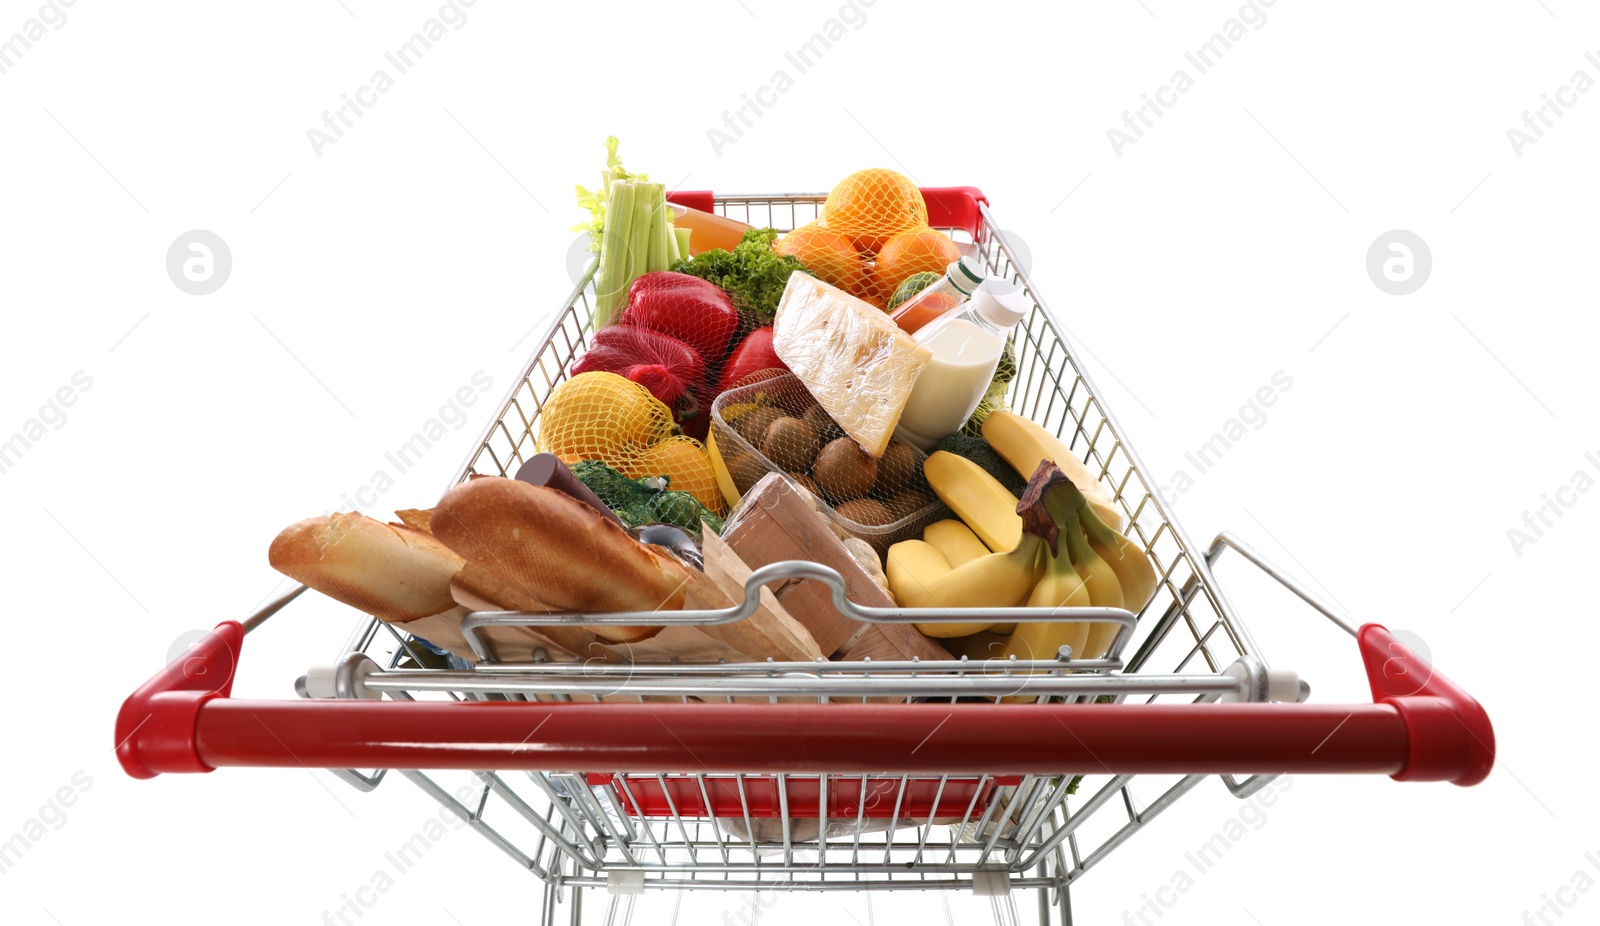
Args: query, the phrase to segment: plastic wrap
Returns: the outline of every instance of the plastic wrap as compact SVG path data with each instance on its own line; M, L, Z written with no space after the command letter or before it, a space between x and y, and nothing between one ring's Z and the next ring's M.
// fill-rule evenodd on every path
M917 378L931 357L931 352L908 336L882 311L808 274L792 274L778 309L774 327L774 345L777 355L804 384L827 414L872 457L883 457Z

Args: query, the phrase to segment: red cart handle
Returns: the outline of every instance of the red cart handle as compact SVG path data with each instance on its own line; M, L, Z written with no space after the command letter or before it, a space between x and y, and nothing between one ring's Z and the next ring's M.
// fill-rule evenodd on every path
M191 651L150 680L125 702L116 722L117 754L129 776L147 778L163 772L203 772L225 766L267 767L590 770L617 772L881 772L894 774L1229 773L1383 773L1404 781L1445 780L1467 786L1484 780L1494 760L1494 739L1488 716L1477 702L1376 624L1362 626L1358 639L1377 703L1349 705L1249 703L1189 704L612 704L511 702L389 702L356 700L242 701L228 698L244 628L226 621Z
M209 772L213 766L200 760L196 732L201 709L212 700L230 695L245 632L243 624L228 620L219 625L134 692L123 704L116 721L116 753L125 771L134 778L150 778L161 772Z
M1430 666L1380 624L1364 624L1357 634L1374 701L1393 708L1405 724L1409 746L1407 761L1402 770L1392 776L1397 780L1449 780L1461 785L1474 785L1487 778L1495 757L1495 735L1487 713L1473 697Z

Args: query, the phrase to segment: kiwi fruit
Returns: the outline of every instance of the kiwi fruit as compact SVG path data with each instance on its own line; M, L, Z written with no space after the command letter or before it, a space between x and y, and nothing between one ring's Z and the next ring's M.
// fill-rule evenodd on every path
M874 489L874 493L887 497L892 496L906 489L913 481L920 467L916 453L910 445L896 439L889 443L879 461L878 473Z
M898 493L887 501L886 506L895 519L903 518L931 504L932 500L925 494L912 490L906 490Z
M752 454L738 454L727 462L727 470L736 488L741 495L748 493L751 489L769 470L758 457Z
M812 477L802 472L792 471L787 473L787 476L800 486L805 489L815 497L820 497L822 493L820 488Z
M831 501L840 502L862 497L871 490L878 477L878 460L867 453L851 438L842 437L829 442L817 455L813 470L813 478Z
M779 419L787 417L781 409L769 406L761 406L752 410L737 420L734 424L735 430L753 446L758 448L762 446L766 432L770 425Z
M760 447L762 454L781 469L803 471L810 468L820 449L821 443L816 431L801 418L785 417L773 421L768 427Z
M871 527L879 527L891 523L897 519L890 509L882 503L867 498L860 498L844 502L834 507L835 513L841 517L856 523Z
M831 441L843 436L843 431L819 404L813 404L806 409L801 417L807 424L811 426L823 442Z

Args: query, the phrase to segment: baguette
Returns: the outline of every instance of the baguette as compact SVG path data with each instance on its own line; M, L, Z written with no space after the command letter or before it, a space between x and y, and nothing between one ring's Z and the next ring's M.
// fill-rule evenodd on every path
M471 565L525 590L529 595L555 609L575 611L635 611L680 610L684 605L686 588L696 575L672 558L634 540L623 528L582 502L559 491L501 477L487 477L466 482L450 490L433 510L429 525L437 538ZM613 642L635 642L657 634L659 627L594 626L594 633Z
M469 611L492 611L496 610L542 612L558 610L532 596L523 586L505 580L469 561L455 577L451 589L455 602ZM575 654L588 655L598 637L589 627L562 625L541 625L532 629L562 649ZM511 631L524 631L529 628L492 628L486 634L495 642L501 659L507 659L496 637Z
M424 510L414 509L398 509L395 513L399 521L403 526L425 533L431 534L430 520L431 516L431 509Z
M330 597L389 622L401 623L445 612L456 606L450 591L451 581L464 565L463 558L431 535L399 525L388 525L356 512L340 512L299 521L280 532L269 547L269 563L277 570Z

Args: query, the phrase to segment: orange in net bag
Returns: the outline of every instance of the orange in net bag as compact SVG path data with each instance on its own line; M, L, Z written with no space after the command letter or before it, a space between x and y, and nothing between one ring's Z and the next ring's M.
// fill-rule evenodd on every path
M774 245L775 253L797 257L812 275L881 309L905 278L923 270L939 273L960 257L960 250L950 238L929 226L926 202L917 186L902 174L883 168L869 168L850 175L834 187L825 201L819 220L788 233Z
M919 272L930 272L943 275L947 267L961 258L961 251L949 237L938 231L926 226L905 231L889 239L877 254L873 274L879 291L885 299L891 297L906 279Z
M871 255L877 254L890 239L904 231L928 226L927 206L921 192L913 182L897 172L883 168L869 168L850 175L834 187L825 201L820 222L829 230L849 237L858 251Z
M773 246L773 252L781 256L793 256L803 264L806 271L827 283L859 297L868 283L869 267L857 251L851 238L814 222L783 235Z

